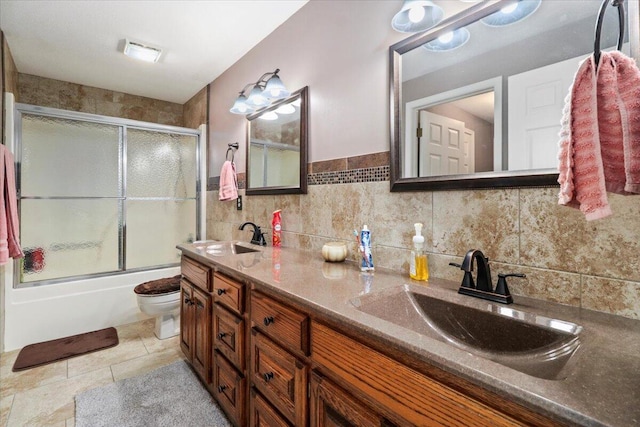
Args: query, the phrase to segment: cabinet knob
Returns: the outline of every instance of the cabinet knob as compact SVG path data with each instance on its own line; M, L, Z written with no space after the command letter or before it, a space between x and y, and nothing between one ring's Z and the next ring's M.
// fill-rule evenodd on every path
M189 297L185 297L184 302L185 304L189 305L193 304L192 303L191 299L187 298Z
M217 338L220 339L225 338L223 337L227 336L227 333L223 332L221 332L217 334Z
M274 317L272 316L268 316L263 319L263 322L265 326L268 326L274 322Z
M225 385L220 385L217 387L217 391L220 393L221 393L228 387Z
M272 372L267 372L269 373L265 373L263 376L265 382L269 382L274 377L274 373Z
M220 296L226 293L226 290L224 289L217 289L217 295Z

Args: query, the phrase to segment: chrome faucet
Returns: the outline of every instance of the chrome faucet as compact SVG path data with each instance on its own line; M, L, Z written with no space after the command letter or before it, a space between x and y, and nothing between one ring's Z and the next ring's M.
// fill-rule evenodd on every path
M266 246L266 244L267 244L265 239L264 234L261 230L261 228L255 224L251 222L244 222L239 228L239 230L244 230L245 226L249 225L253 227L253 234L250 243L262 246Z
M495 290L493 289L488 257L487 259L480 250L472 249L466 253L462 264L450 263L450 265L457 267L464 271L464 276L460 287L458 293L501 303L508 304L513 303L513 298L510 293L506 281L506 277L527 277L523 274L499 274L499 279ZM477 273L476 278L477 285L475 282L474 284L473 271L474 260L475 261Z

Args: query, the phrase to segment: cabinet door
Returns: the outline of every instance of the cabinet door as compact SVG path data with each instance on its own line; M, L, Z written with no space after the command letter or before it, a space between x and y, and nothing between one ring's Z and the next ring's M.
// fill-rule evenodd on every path
M252 384L293 424L297 426L307 426L307 387L308 381L307 377L308 367L292 355L263 335L252 330L251 364L250 373Z
M192 362L193 356L194 326L194 317L193 288L184 278L181 282L180 328L180 342L181 348L188 360Z
M193 357L192 363L196 372L198 372L205 383L208 384L211 382L211 371L210 367L211 351L211 297L197 288L193 288L194 326Z
M245 367L245 324L244 319L233 314L218 304L214 304L215 307L213 315L213 340L215 348L225 355L232 364L242 372Z
M292 427L256 390L253 387L251 390L250 405L250 427Z
M226 360L221 354L216 351L214 357L212 393L214 397L235 426L246 426L246 379L231 365Z
M347 427L354 427L385 426L390 424L386 423L384 418L380 416L340 388L314 372L311 376L310 384L311 392L310 409L311 427L332 427L336 426Z

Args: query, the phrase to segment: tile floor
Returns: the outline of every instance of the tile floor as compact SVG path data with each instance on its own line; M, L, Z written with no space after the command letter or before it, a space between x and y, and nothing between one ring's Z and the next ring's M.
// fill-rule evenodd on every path
M74 427L75 395L83 391L126 378L140 375L184 358L180 349L179 336L159 341L153 333L154 320L151 319L118 327L119 346L78 357L20 372L12 372L12 366L20 350L0 354L0 427L21 426L37 426Z

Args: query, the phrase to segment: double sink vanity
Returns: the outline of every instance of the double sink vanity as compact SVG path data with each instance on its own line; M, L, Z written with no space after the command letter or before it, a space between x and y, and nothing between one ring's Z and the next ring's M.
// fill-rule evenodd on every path
M612 315L516 296L514 304L504 305L457 294L458 282L434 279L422 286L396 273L380 270L372 274L360 273L355 263L326 264L318 254L286 248L268 248L237 242L206 241L177 246L182 252L182 281L181 346L194 369L234 425L304 426L347 425L367 426L412 425L640 425L640 322Z

